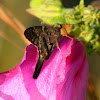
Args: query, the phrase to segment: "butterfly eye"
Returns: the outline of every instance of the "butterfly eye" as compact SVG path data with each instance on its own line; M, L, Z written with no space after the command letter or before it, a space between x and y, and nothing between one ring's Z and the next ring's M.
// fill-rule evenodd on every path
M62 25L60 24L56 24L55 23L54 28L59 29L63 28L62 27Z

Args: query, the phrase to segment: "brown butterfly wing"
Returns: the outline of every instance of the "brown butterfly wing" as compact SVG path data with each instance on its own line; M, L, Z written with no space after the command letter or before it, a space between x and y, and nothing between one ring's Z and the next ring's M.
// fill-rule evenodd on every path
M49 26L33 26L35 27L31 27L25 30L24 34L27 39L33 44L37 46L39 51L39 56L40 56L38 60L38 63L37 63L33 77L35 79L37 78L40 72L41 68L43 64L43 61L47 59L48 59L55 46L57 42L59 37L60 37L60 28L56 28ZM40 58L41 56L43 59L43 60L42 62Z
M56 42L60 34L59 33L60 29L55 28L50 26L33 26L35 27L31 27L25 30L24 34L27 39L33 44L37 46L39 51L40 55L41 56L45 59L49 59L48 58L53 50L56 44Z

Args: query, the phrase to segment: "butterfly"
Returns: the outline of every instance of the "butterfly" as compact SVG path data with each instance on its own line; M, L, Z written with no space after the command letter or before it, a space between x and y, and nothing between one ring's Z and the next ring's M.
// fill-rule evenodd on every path
M38 63L37 63L33 77L35 79L37 79L38 76L42 67L44 61L49 58L49 57L53 50L56 45L59 50L60 50L58 43L58 40L63 36L66 34L68 34L67 30L66 32L67 26L69 29L69 26L57 24L58 25L52 26L34 26L26 29L24 33L25 37L33 44L37 46L39 51L39 56ZM65 34L62 34L63 33Z

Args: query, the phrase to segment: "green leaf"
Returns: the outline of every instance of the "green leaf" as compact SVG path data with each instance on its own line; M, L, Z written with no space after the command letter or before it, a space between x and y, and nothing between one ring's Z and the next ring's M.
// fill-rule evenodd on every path
M31 8L26 10L28 11L28 12L34 16L35 16L42 20L42 23L48 24L52 24L51 25L59 22L62 23L64 22L63 14L61 14L65 11L62 11L63 7L62 8L62 4L60 0L31 0L30 5Z
M50 20L50 23L55 24L57 23L62 24L66 24L65 18L62 16L58 16L53 18Z
M28 12L33 15L41 19L41 20L47 24L52 24L51 19L53 22L53 18L54 19L57 17L62 15L62 13L60 7L56 6L49 6L41 5L41 6L37 8L33 8L27 9Z
M35 7L33 8L38 7L42 4L42 2L45 0L31 0L30 3L30 7L32 8Z
M33 8L38 7L42 5L44 5L48 6L49 5L62 6L62 4L60 0L31 0L30 3L30 7Z
M84 9L84 0L80 0L79 5L79 9L82 10Z

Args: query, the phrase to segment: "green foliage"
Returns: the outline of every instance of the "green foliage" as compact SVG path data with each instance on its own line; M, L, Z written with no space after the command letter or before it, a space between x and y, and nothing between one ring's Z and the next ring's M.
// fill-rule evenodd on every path
M31 0L30 3L30 7L33 8L41 6L41 2L44 0Z
M86 47L86 52L89 54L94 51L95 51L100 54L100 12L97 8L93 8L92 6L85 7L84 4L84 0L80 0L80 1L79 5L73 8L67 9L69 8L64 8L62 5L60 0L31 0L30 5L31 8L27 10L28 12L37 17L41 19L43 23L51 25L58 23L61 24L72 24L72 30L70 34L75 36L76 40L80 40L84 42Z
M30 3L30 7L33 8L38 7L42 5L48 5L46 6L50 5L54 5L60 7L58 6L62 6L61 2L58 0L31 0Z
M30 5L31 8L26 10L28 11L28 12L37 17L41 19L43 21L41 22L47 24L52 25L58 23L63 24L61 23L65 23L65 18L64 20L63 14L67 11L69 11L67 9L63 8L62 3L61 4L60 0L31 0Z
M81 0L79 5L74 8L69 13L65 13L64 15L66 22L66 24L73 24L72 31L70 34L74 35L77 40L80 40L84 42L85 44L87 53L89 54L94 51L97 51L95 52L100 53L100 49L97 48L100 48L100 39L99 41L100 37L100 12L97 8L93 8L92 6L85 7L84 4L81 3L84 3L83 0Z

